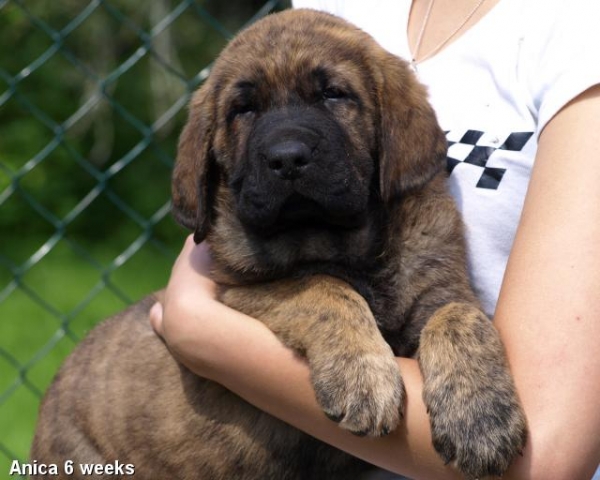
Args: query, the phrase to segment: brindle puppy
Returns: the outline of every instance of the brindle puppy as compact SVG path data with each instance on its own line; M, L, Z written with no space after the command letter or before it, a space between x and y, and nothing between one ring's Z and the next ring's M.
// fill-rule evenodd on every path
M336 17L310 11L289 11L263 19L236 37L219 57L209 78L191 101L189 121L182 134L173 181L174 217L211 246L222 302L264 321L286 344L308 359L316 395L326 415L357 435L384 435L398 425L403 407L403 383L392 355L418 356L425 382L424 400L430 413L434 445L443 458L471 477L503 473L525 441L525 423L497 333L479 308L466 276L463 226L445 186L444 164L446 143L425 94L404 62L383 50L369 36ZM133 463L137 479L354 479L368 466L313 439L258 410L216 384L197 377L175 362L150 328L146 312L155 300L150 297L97 327L67 361L45 397L32 454L40 463Z

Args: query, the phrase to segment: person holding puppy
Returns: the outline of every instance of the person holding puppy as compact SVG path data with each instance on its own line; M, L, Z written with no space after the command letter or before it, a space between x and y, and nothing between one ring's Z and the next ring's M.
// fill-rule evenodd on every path
M483 306L501 335L529 425L529 437L522 457L517 458L504 479L590 479L600 461L600 357L597 353L597 341L600 336L600 188L600 148L593 134L600 129L600 65L598 61L600 5L584 0L451 0L375 1L296 0L295 6L322 9L343 17L367 31L387 49L411 62L419 79L429 88L430 98L449 143L448 160L450 187L466 222L471 280ZM407 391L404 423L388 436L367 440L350 435L325 417L314 397L306 364L292 353L261 323L215 301L215 285L209 277L210 252L188 239L175 265L163 305L156 304L151 315L154 328L164 338L174 355L194 372L224 385L257 407L326 442L388 470L413 478L457 478L457 472L442 462L431 445L428 416L421 399L422 379L415 359L397 358Z

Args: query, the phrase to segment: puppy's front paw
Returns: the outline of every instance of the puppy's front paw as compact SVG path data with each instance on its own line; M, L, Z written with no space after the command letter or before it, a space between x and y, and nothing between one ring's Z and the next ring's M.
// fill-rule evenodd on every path
M330 352L319 359L311 361L312 378L318 401L329 418L339 423L341 427L346 429L357 435L381 436L390 433L398 425L403 407L404 389L402 379L390 349L379 353L354 353L350 351L339 353Z
M429 412L434 447L447 463L453 462L469 479L503 475L516 455L523 451L527 433L525 416L520 406L498 334L489 320L473 306L466 304L450 304L436 313L423 330L419 353L419 361L424 377L423 398Z
M425 388L424 399L429 411L434 447L447 463L454 462L457 467L470 478L478 479L487 476L500 476L504 474L514 457L523 450L527 434L524 414L510 392L502 392L492 388L479 390L468 389L462 392L460 385L449 385L445 388L435 391Z

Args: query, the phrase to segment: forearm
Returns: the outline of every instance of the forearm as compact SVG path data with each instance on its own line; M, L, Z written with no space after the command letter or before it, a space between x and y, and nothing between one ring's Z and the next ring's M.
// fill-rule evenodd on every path
M399 427L385 438L362 438L354 436L326 417L316 400L307 363L283 345L275 335L261 322L232 309L214 299L214 288L203 272L202 248L196 248L189 239L176 264L163 304L166 312L164 322L160 305L156 305L151 317L155 328L167 341L172 353L197 374L222 384L259 408L328 443L378 466L417 479L442 478L461 478L452 467L444 465L432 446L429 419L421 397L422 379L417 363L410 359L397 359L398 366L403 376L406 392L404 416ZM527 467L529 449L519 464ZM515 478L530 478L517 472Z
M424 406L420 399L420 389L421 381L416 361L408 359L399 359L399 366L404 374L407 390L407 401L404 418L398 429L386 437L376 438L358 437L344 430L325 416L316 401L309 379L309 373L307 365L298 359L287 356L288 352L276 356L272 350L270 354L273 362L278 362L270 379L255 376L248 372L245 379L226 375L223 381L224 385L255 405L301 430L323 441L385 469L414 478L435 478L444 479L461 478L452 468L446 467L432 448L428 420Z
M214 301L209 307L196 309L198 317L209 312L214 321L185 322L193 329L185 332L185 343L175 342L172 348L176 356L180 356L190 369L223 385L259 408L324 441L378 466L413 478L442 479L462 478L450 467L445 466L432 447L428 419L421 397L422 381L416 360L408 359L397 359L404 379L407 395L404 417L399 428L387 437L377 438L358 437L344 430L326 417L317 402L310 380L310 372L307 363L282 344L263 324ZM206 325L212 325L209 336L219 339L204 348L200 353L196 348L194 355L185 354L207 336Z
M461 478L452 468L444 465L432 447L428 416L421 397L422 379L417 363L410 359L396 359L405 383L406 397L404 417L398 429L384 438L359 438L345 431L325 416L316 401L307 363L282 344L275 335L261 323L212 299L204 299L199 303L194 297L193 306L180 304L176 301L168 302L171 317L188 319L183 322L167 322L170 328L159 327L160 333L168 338L172 353L194 372L222 384L259 408L326 442L378 466L417 479L444 478ZM504 479L588 479L592 468L595 444L584 441L591 436L585 426L595 416L580 407L570 413L568 419L564 420L566 405L598 405L594 399L578 401L577 397L580 387L566 388L553 382L541 384L535 378L541 367L539 363L532 366L528 354L520 355L509 348L509 355L530 427L530 435L523 456L517 458ZM554 367L562 369L553 357ZM569 392L572 398L565 400L564 395ZM510 344L514 340L505 332ZM587 456L592 462L581 462ZM579 428L578 434L571 427ZM555 390L556 396L548 395Z
M174 352L190 369L223 385L257 407L323 441L385 469L416 479L445 479L462 478L451 466L445 466L432 447L428 415L421 397L422 379L416 360L401 358L396 359L406 386L406 400L404 416L398 429L386 437L378 438L357 437L342 429L324 415L315 398L307 363L282 344L274 334L258 321L210 299L205 305L196 305L198 321L186 322L185 341L170 343ZM531 386L520 384L521 390L526 392L524 407L532 431L522 457L517 457L504 479L586 479L585 475L559 453L563 447L568 452L574 439L564 437L565 431L561 424L549 420L549 413L560 407L551 403L545 406ZM526 370L519 364L513 366L521 371ZM216 340L207 344L206 337ZM566 464L569 474L562 472ZM204 345L200 351L196 346L200 344Z

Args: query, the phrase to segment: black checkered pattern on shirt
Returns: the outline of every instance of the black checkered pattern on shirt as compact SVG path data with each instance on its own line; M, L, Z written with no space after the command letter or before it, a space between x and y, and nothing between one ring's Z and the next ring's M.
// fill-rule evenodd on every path
M516 132L509 134L503 142L498 147L492 146L489 141L481 143L482 138L486 132L475 130L468 130L459 141L448 141L447 169L450 174L458 164L468 164L482 169L481 176L476 186L478 188L489 189L494 190L498 189L500 183L507 169L487 166L489 160L496 150L517 151L521 151L534 132ZM454 144L461 144L469 148L461 148L462 155L460 159L454 154L451 148Z

